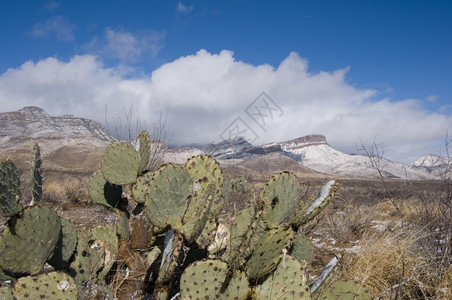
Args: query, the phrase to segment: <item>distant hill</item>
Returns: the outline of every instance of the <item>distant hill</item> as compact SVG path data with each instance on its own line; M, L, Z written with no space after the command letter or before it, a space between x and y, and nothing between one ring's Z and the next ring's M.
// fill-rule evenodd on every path
M274 173L284 171L290 171L303 176L319 176L330 175L365 178L378 178L379 174L367 156L346 154L331 147L324 136L320 134L313 134L287 141L270 143L256 146L249 143L243 138L239 137L214 144L198 147L186 147L169 149L161 142L156 144L164 154L163 162L183 163L192 156L202 153L212 154L227 169L236 174L253 173ZM39 107L29 106L14 112L0 113L0 157L10 157L15 159L19 166L25 168L34 143L38 142L41 148L44 166L47 170L78 173L90 173L98 168L104 149L116 139L105 130L100 123L71 115L51 116ZM384 158L378 158L378 167L382 175L389 178L414 179L412 180L440 178L450 167L450 161L440 156L430 154L420 158L410 165L394 162Z
M33 147L34 143L39 143L43 158L43 166L48 170L82 172L91 172L98 168L98 164L103 150L112 142L116 140L97 122L88 119L80 118L71 115L57 116L51 116L39 107L29 106L14 112L0 113L0 150L3 156L8 156L15 160L19 166L26 168L27 156Z

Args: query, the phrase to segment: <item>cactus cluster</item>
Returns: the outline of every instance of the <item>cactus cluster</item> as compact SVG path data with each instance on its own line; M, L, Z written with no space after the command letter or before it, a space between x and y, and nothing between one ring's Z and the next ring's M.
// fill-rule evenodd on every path
M32 198L28 201L21 199L21 194L19 173L14 163L9 160L0 161L0 194L1 214L6 221L0 233L0 281L7 282L0 288L0 299L83 299L84 284L89 280L104 278L115 261L118 248L118 239L116 230L105 226L98 226L91 229L88 236L85 231L77 231L71 222L59 216L54 210L42 203L42 186L40 150L37 143L34 147L31 163L30 178ZM93 265L99 265L93 274L88 271L93 269ZM24 207L22 203L30 203ZM86 271L80 266L86 266ZM48 272L49 268L54 271Z
M308 284L306 271L312 258L314 250L308 238L300 234L298 228L313 219L326 206L338 187L337 181L329 181L314 200L305 202L300 199L301 190L296 175L284 171L271 178L256 197L255 201L227 222L221 219L225 203L225 189L231 188L231 183L226 183L219 164L215 159L207 155L192 156L184 165L168 164L153 172L146 169L150 154L150 140L147 131L142 131L133 143L119 142L108 147L102 157L101 168L92 175L88 188L93 204L107 207L117 215L114 226L99 225L78 231L71 223L40 202L42 197L39 147L35 145L31 175L34 205L22 208L18 173L13 163L6 161L0 163L0 202L2 215L10 220L0 234L0 281L13 280L13 285L0 288L2 298L42 298L44 293L50 293L57 298L72 299L112 297L113 291L106 283L121 272L123 282L129 277L133 267L145 268L141 288L153 299L231 299L311 299L311 289ZM334 299L338 298L369 299L366 291L354 282L338 281L317 290L316 297L320 299ZM254 190L244 178L233 180L235 192L250 193ZM135 254L125 258L121 248L130 244ZM55 268L50 272L43 272L45 262ZM154 236L142 237L142 233Z

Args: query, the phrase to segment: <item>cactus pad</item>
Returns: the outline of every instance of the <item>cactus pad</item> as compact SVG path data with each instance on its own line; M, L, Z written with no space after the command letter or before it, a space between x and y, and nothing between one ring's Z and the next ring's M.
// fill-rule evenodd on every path
M105 226L98 225L89 232L83 231L78 231L78 239L75 260L70 264L70 269L77 282L85 282L96 277L101 278L106 275L113 264L117 254L118 244L117 238L114 230Z
M8 160L5 160L0 163L0 204L1 214L6 217L10 217L22 211L22 206L20 201L21 197L20 182L18 170L13 162Z
M5 300L14 300L12 293L12 288L8 286L0 286L0 299Z
M101 168L104 178L109 182L113 184L120 185L131 184L136 182L140 166L140 155L130 143L117 143L108 147L103 154L101 164Z
M314 255L314 248L309 238L308 237L301 234L297 234L294 239L290 250L290 255L294 257L300 261L303 260L309 265L311 262Z
M334 180L331 180L325 184L322 188L318 196L312 201L305 204L303 208L299 209L294 217L290 221L292 225L296 227L305 224L311 220L316 216L326 207L329 202L329 200L333 197L339 186L338 182Z
M140 203L145 203L146 199L148 196L148 191L150 182L153 176L153 172L148 172L137 178L137 182L133 185L132 190L133 199L137 202Z
M0 269L14 273L26 273L35 274L39 272L49 257L53 252L59 238L61 229L61 224L58 215L51 209L42 205L25 208L23 212L19 215L13 216L8 225L0 235Z
M242 272L236 271L232 273L229 273L230 269L227 263L217 260L207 260L203 261L198 261L187 267L181 277L180 284L181 299L248 299L250 292L249 284L245 274Z
M189 198L192 192L192 181L189 173L180 166L168 164L156 171L150 183L146 205L145 212L152 224L157 227L162 228L166 228L169 224L172 229L179 230L182 226L183 217L186 210Z
M46 274L42 274L35 276L29 276L20 278L15 285L13 292L14 299L51 299L74 300L78 300L78 290L73 278L66 274L61 272L51 272Z
M116 185L109 182L105 179L101 170L97 170L91 177L89 181L88 190L90 197L93 202L104 206L110 209L117 207L121 199L122 190L121 186Z
M283 172L274 176L266 185L262 190L259 197L264 201L264 218L266 225L270 228L275 228L284 222L294 211L299 201L300 195L300 189L298 181L295 175L287 172Z
M110 270L114 263L116 259L118 252L118 238L116 235L116 230L106 226L99 225L91 229L91 238L89 242L91 249L102 252L101 256L102 258L102 268L98 274L98 278L104 278Z
M320 295L318 299L321 300L339 299L348 300L371 300L372 298L364 287L359 283L352 280L339 280L334 282Z
M208 215L209 219L215 218L220 212L224 204L224 201L222 195L224 179L219 163L212 157L207 155L199 155L189 159L185 165L185 169L189 172L193 182L193 196L202 199L202 198L213 197L213 201L209 210ZM189 207L189 210L197 207L195 203Z
M230 242L226 251L222 256L222 258L229 262L234 267L239 267L244 263L246 258L250 255L255 245L264 233L264 224L262 220L262 211L255 206L250 206L250 207L243 209L236 217L231 227L230 234Z
M55 247L54 252L48 263L55 267L55 268L60 269L64 268L69 261L71 257L75 250L77 243L77 233L75 228L72 223L65 219L60 217L61 226L61 230L60 237Z
M251 281L252 280L257 280L275 268L280 261L283 254L283 250L288 247L289 243L293 237L294 233L290 227L281 226L277 228L266 232L258 242L251 256L246 265L246 271Z
M151 143L150 139L149 134L146 130L142 130L137 137L134 143L136 151L138 151L140 159L139 169L139 173L143 172L147 166L151 153Z
M311 299L310 294L309 287L307 283L306 262L302 261L301 262L294 258L288 255L285 255L274 272L260 285L256 287L256 295L255 299L260 300L268 299L291 300L296 299L303 300L307 300Z

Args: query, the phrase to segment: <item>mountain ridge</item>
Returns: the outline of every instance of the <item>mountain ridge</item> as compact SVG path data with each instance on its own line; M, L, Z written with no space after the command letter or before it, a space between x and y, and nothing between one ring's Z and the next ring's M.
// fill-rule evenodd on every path
M298 165L293 169L303 173L309 169L318 174L324 174L357 177L377 178L382 174L388 178L419 179L434 179L450 167L450 161L440 156L429 154L418 159L410 165L394 162L382 157L372 157L356 154L347 154L333 148L327 141L326 136L316 133L281 142L274 142L256 146L249 143L242 137L222 141L218 143L195 147L162 148L165 156L164 162L182 163L191 156L203 153L211 155L220 161L224 166L240 165L262 170L262 165L270 166L275 170L282 170L282 166L288 168L290 164ZM10 151L32 149L32 145L36 142L40 143L42 155L47 156L48 164L57 169L71 168L71 164L77 165L71 169L94 171L99 164L103 150L110 144L117 140L106 131L100 123L71 115L51 116L39 107L29 106L14 112L0 113L0 151ZM269 160L276 160L281 166L274 162Z

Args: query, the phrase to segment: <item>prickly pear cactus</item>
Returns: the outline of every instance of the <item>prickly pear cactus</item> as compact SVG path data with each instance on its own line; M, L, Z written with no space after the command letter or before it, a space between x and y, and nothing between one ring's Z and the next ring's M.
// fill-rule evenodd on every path
M295 299L304 300L311 300L309 288L307 283L306 262L302 261L301 262L289 255L285 255L275 270L262 284L257 286L255 290L255 300L269 300L273 299L286 300L291 300Z
M258 241L264 234L264 224L262 220L262 211L254 205L242 210L236 217L231 227L229 243L228 247L222 256L222 258L231 264L235 268L242 266L245 262L247 257L250 255Z
M14 298L12 292L12 288L8 286L0 286L0 299L5 300L14 300Z
M41 164L40 146L36 143L33 148L33 154L31 162L30 176L30 180L32 189L32 203L35 204L41 202L42 198L42 187Z
M130 143L117 143L108 147L103 154L101 164L101 168L104 178L109 182L116 185L121 185L132 184L136 182L140 167L140 155Z
M113 264L117 254L118 244L117 238L114 230L105 226L99 225L93 228L89 232L83 231L78 231L78 241L75 255L75 259L70 265L70 269L71 273L77 282L83 283L96 278L103 278L108 272Z
M259 197L264 201L264 221L269 228L275 228L284 222L294 211L299 201L300 195L300 189L298 181L295 175L287 172L283 172L273 177L262 190Z
M142 130L137 137L134 143L135 148L136 150L139 154L140 160L139 169L139 173L143 172L147 166L150 157L151 151L151 144L149 134L146 130Z
M53 266L57 269L61 269L65 268L73 254L75 250L77 243L77 233L75 228L73 224L67 220L60 217L61 226L61 232L60 237L54 250L53 254L49 260L48 263Z
M313 246L311 241L310 240L307 236L301 234L297 234L294 239L292 243L292 245L289 254L294 257L300 261L303 260L309 265L311 262L313 258L314 254L314 246Z
M116 215L116 231L121 241L125 241L130 239L131 234L130 233L129 219L126 214L125 212L117 210Z
M273 270L279 263L285 251L293 237L294 233L290 227L281 226L277 228L265 232L265 235L261 237L253 251L253 252L245 267L247 275L248 275L251 281L256 280Z
M14 163L8 160L5 160L0 163L0 204L1 214L6 217L10 217L22 211L22 206L20 201L21 197L20 182L18 171Z
M101 170L97 170L91 177L89 181L88 190L90 197L93 202L104 206L110 209L116 208L121 200L122 189L119 185L112 184L105 179Z
M193 186L194 194L204 197L203 193L210 194L213 186L214 188L214 192L213 196L215 200L215 204L212 208L211 214L214 215L219 213L223 205L221 201L222 195L222 190L224 179L219 163L212 157L207 155L199 155L189 159L185 164L185 168L189 173L193 181Z
M52 272L43 274L35 276L29 276L18 279L13 290L14 299L51 299L74 300L78 300L78 291L74 279L65 273L61 272Z
M328 183L323 186L318 196L312 201L307 203L300 209L298 209L296 214L290 221L291 224L296 227L305 224L311 220L319 214L326 206L329 202L329 200L333 197L339 186L338 182L334 180L330 180Z
M167 164L156 171L150 183L146 203L145 212L152 224L157 227L162 228L166 228L169 224L172 229L179 230L183 225L183 219L187 206L189 198L192 193L192 181L189 173L183 167L171 164Z
M248 299L250 292L249 282L244 272L236 271L232 272L227 264L227 263L217 260L196 261L186 268L181 277L180 284L181 299L222 299L226 300L231 299Z
M118 238L115 229L101 225L99 225L91 229L91 238L89 242L90 244L90 248L98 252L101 252L102 262L102 268L100 272L98 272L97 277L101 279L105 277L110 270L114 263L116 259L118 252Z
M359 283L352 280L339 280L334 282L319 296L318 300L342 299L345 300L371 300L372 298L364 287Z
M61 225L59 217L54 211L47 207L42 205L25 208L22 213L11 218L9 224L0 235L0 269L14 273L24 273L35 274L42 270L45 263L54 250L60 236L61 229Z
M149 186L150 183L154 174L153 172L148 172L138 177L137 182L133 185L132 190L133 199L137 202L140 203L145 203L148 196Z
M215 219L219 214L224 204L222 194L224 178L219 163L213 157L206 155L199 155L189 159L185 164L185 168L189 173L193 181L193 194L186 212L184 219L185 223L183 228L184 234L189 241L196 239L199 246L205 247L213 241L215 229L217 225Z

